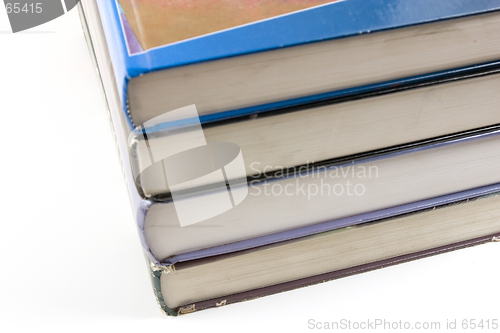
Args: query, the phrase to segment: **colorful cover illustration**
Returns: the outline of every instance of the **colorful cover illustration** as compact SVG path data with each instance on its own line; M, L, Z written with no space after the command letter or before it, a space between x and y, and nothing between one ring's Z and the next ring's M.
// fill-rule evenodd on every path
M143 0L119 0L123 13L124 24L132 53L197 37L290 13L333 2L337 0L280 0L276 1L260 0L175 0L165 1ZM131 29L135 36L129 36L127 29ZM138 46L133 38L137 38Z

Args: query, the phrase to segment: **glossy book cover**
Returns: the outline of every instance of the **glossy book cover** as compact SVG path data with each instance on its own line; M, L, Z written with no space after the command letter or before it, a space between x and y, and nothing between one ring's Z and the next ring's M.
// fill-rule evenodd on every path
M202 1L194 0L153 1L149 0L119 0L123 13L122 20L126 27L130 26L133 34L127 35L131 53L139 52L149 49L187 40L268 19L335 2L337 0L289 0L281 1L243 0L208 0ZM139 46L134 42L134 36L138 41Z
M164 1L146 0L104 0L97 2L123 106L127 110L127 87L130 79L154 71L213 60L283 48L315 42L368 34L381 31L496 11L500 9L500 0L475 1L465 0L451 0L446 2L401 0L349 0L339 1L317 0L291 0L269 1L243 0L232 1L222 0L199 1L187 0ZM129 125L133 128L133 123L129 118Z

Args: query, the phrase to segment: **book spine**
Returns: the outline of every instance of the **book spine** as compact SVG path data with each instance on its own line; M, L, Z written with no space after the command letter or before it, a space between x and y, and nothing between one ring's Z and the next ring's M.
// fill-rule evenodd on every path
M145 217L149 208L152 204L151 201L142 199L137 190L133 177L130 161L128 147L128 137L131 130L120 103L120 83L112 79L117 77L114 67L109 64L110 55L106 43L98 38L99 35L104 35L102 28L101 21L98 15L93 16L87 14L97 9L95 0L90 0L83 3L81 1L78 6L90 53L94 60L100 81L101 81L106 98L111 122L111 127L114 133L115 139L118 149L125 180L128 189L133 211L142 245L146 255L149 261L156 264L158 262L151 252L144 236L144 227ZM93 20L92 24L88 24L89 20Z
M102 17L101 22L102 27L106 40L107 47L109 50L109 55L114 71L114 75L123 109L126 115L128 126L133 129L135 126L131 118L128 109L127 88L131 75L130 71L131 67L125 36L116 1L102 0L92 0L88 2L97 4L97 8L100 16ZM143 56L147 59L147 55Z
M150 266L150 276L153 289L155 297L160 308L166 315L171 316L177 316L178 312L178 309L172 309L167 306L164 300L163 294L161 290L161 276L164 272L167 274L170 272L168 268L164 266L157 266L150 262L149 268Z

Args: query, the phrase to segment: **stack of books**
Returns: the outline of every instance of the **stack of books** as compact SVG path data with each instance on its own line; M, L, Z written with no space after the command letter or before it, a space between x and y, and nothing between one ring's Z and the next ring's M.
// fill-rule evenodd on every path
M500 240L500 38L500 1L449 0L445 1L379 0L193 1L86 0L79 5L82 21L104 88L141 241L150 266L154 292L161 307L167 315L178 315L264 296L486 242Z

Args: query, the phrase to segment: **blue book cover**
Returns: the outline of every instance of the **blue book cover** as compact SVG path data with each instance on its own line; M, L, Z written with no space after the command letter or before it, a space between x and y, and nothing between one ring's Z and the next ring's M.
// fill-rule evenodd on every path
M354 36L494 11L500 10L500 0L475 1L469 0L450 0L445 2L404 0L308 0L262 1L238 0L229 2L217 0L195 1L155 1L108 0L98 2L101 18L124 108L126 109L127 84L133 78L155 71L219 59L317 42ZM308 102L314 100L353 92L348 89L346 91L334 92L236 110L225 111L224 116L212 115L201 118L201 123ZM132 128L134 123L129 119Z

